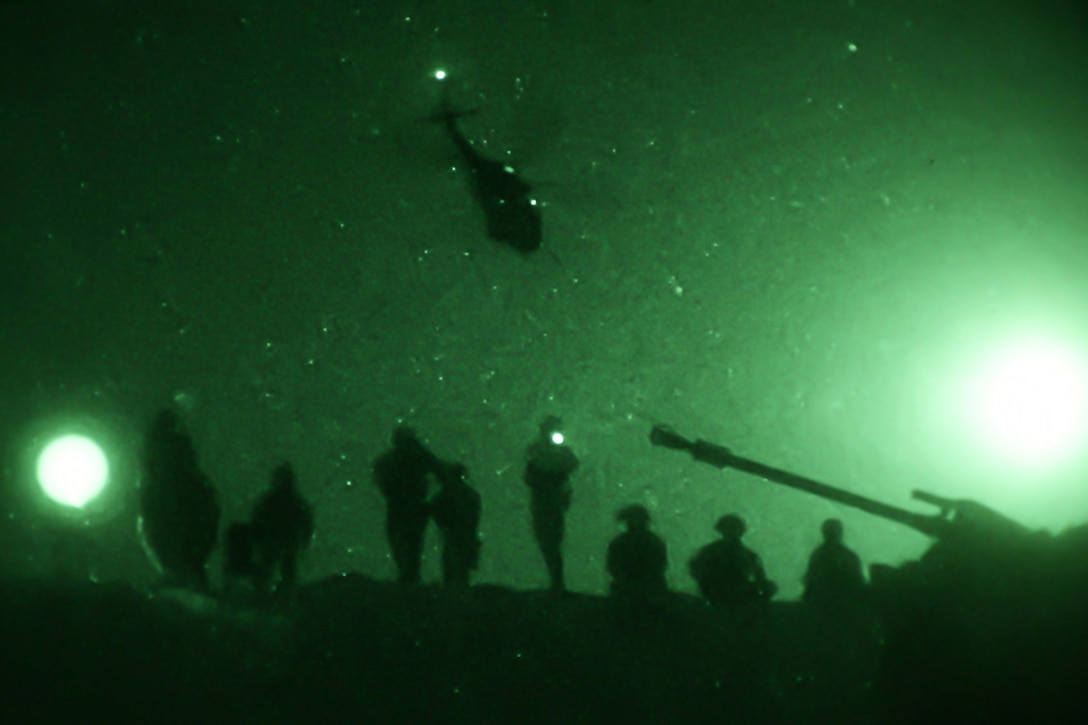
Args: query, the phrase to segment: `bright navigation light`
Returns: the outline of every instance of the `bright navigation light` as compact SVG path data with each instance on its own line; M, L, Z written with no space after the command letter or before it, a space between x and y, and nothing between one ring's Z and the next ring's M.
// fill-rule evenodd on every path
M103 489L107 481L109 472L106 457L95 442L83 436L67 435L51 442L40 454L37 465L37 478L42 490L53 500L62 505L74 508L81 508L94 499Z

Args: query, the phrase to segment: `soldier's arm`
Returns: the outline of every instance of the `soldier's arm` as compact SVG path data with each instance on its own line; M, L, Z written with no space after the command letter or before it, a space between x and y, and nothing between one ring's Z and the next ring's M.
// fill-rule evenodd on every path
M572 475L578 468L580 464L580 461L570 448L564 448L565 456L565 463L564 467L566 475Z
M761 558L758 554L753 553L753 569L756 580L762 583L765 583L769 581L764 568Z
M694 579L699 580L702 576L706 568L705 563L706 555L705 548L700 550L688 561L688 569L689 573Z

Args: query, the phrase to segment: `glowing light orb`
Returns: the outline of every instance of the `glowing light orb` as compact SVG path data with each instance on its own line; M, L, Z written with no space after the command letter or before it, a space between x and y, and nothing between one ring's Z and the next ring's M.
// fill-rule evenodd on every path
M438 68L433 72L433 76L436 80L441 81L445 80L447 77L447 73L445 69Z
M37 461L37 477L40 486L49 498L62 505L74 508L81 508L98 496L105 486L109 475L109 467L104 453L94 441L79 435L67 435L53 441L44 448Z
M554 432L549 436L552 443L556 445L562 445L565 439L562 433L558 432Z
M1013 457L1026 462L1043 462L1067 455L1084 440L1086 389L1085 368L1072 353L1049 345L1032 345L1008 351L997 358L979 380L976 405L983 431L990 443Z

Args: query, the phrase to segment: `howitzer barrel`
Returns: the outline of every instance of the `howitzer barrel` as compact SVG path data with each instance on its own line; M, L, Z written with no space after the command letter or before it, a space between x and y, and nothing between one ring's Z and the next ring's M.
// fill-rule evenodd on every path
M1008 540L1021 539L1030 535L1030 529L975 501L962 499L951 499L915 489L912 493L912 498L940 507L940 518L961 529L979 532L984 531Z
M932 537L939 538L948 533L949 522L942 517L922 514L876 501L812 479L733 454L728 448L701 440L688 441L664 426L655 426L650 435L652 444L680 450L687 450L697 460L723 469L730 468L746 472L771 481L800 490L903 524Z

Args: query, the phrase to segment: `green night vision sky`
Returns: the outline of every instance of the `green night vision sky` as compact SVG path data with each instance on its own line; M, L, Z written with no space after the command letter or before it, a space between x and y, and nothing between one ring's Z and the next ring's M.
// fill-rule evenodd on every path
M927 539L899 525L649 444L654 423L868 497L928 513L911 489L978 500L1031 527L1058 530L1088 520L1088 30L1074 3L645 0L317 2L305 3L192 2L164 11L139 2L33 3L0 11L0 157L3 162L0 397L5 403L2 573L34 577L74 568L96 578L145 582L153 575L136 535L136 452L154 410L172 404L182 413L223 505L223 524L243 518L279 462L291 460L318 522L302 575L312 579L347 570L391 579L379 497L368 471L398 422L414 426L441 458L464 461L485 502L480 582L541 588L547 577L531 537L521 457L543 415L557 414L580 461L565 547L572 589L605 592L604 552L621 505L645 503L670 547L672 587L694 591L685 565L723 513L740 513L782 596L795 597L822 519L837 516L865 562L898 562L923 552ZM456 151L440 125L422 122L446 97L477 112L459 125L482 155L512 163L544 202L544 248L526 256L490 240ZM42 455L52 439L78 432L100 445L106 459L84 464L85 441ZM430 533L425 575L437 580L436 534Z

